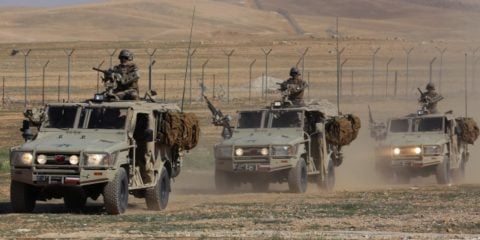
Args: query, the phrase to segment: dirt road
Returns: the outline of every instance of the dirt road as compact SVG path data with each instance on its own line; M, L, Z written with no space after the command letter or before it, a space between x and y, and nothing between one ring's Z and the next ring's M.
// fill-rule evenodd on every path
M80 213L68 213L60 200L40 202L33 214L17 214L11 213L8 194L8 174L1 175L0 200L0 210L2 222L0 226L0 238L21 237L36 237L101 238L105 237L124 238L185 237L201 238L208 237L269 238L273 239L288 238L380 239L389 238L440 239L463 238L468 239L480 237L480 211L478 207L480 196L480 185L469 185L437 187L426 184L413 187L405 186L385 186L381 189L353 190L343 190L331 192L321 192L311 185L307 194L292 194L284 191L288 188L284 185L273 185L271 192L258 194L250 192L250 188L246 186L236 193L220 195L213 190L212 174L208 172L190 172L187 179L180 177L174 184L172 195L167 210L159 212L147 211L144 202L140 199L130 198L129 208L125 215L117 216L106 215L101 204L101 200L88 202L86 209Z

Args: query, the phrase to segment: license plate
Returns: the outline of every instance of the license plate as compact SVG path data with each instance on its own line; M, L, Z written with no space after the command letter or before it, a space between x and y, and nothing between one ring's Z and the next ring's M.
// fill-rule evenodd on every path
M235 165L234 171L251 172L253 172L257 170L257 165L255 164L239 164Z

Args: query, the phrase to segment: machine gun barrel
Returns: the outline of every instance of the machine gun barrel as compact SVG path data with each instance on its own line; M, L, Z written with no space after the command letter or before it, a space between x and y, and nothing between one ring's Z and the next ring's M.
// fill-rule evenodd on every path
M230 124L230 118L227 114L227 116L223 115L223 113L213 105L205 95L203 95L204 98L212 115L212 123L216 126L223 126L222 137L226 139L231 137L233 133L233 129L231 125Z
M99 72L100 72L104 74L108 74L110 72L108 70L104 70L94 67L91 69Z

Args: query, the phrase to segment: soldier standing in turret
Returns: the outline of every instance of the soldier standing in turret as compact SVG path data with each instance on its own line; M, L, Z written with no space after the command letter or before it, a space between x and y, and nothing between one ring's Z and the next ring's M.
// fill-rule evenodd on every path
M290 78L286 80L280 84L280 91L282 91L282 95L286 96L288 100L289 100L295 105L304 105L304 91L307 87L308 85L305 81L301 79L301 75L299 71L296 67L292 67L290 70Z
M124 49L120 51L120 52L118 57L120 61L119 65L114 66L113 70L119 77L117 83L117 87L112 92L121 100L139 100L138 79L139 79L138 68L134 62L133 64L133 54L128 50Z
M435 85L431 82L426 85L426 92L424 92L419 100L420 103L425 104L426 108L429 112L430 113L436 113L438 112L437 107L437 103L444 98L440 94L435 91Z

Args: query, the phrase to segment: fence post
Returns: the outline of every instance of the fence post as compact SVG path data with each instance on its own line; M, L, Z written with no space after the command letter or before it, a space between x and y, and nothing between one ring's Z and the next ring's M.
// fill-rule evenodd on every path
M352 70L351 73L351 96L355 95L354 94L354 70Z
M394 58L393 57L389 59L386 65L386 78L385 82L386 80L385 96L386 98L388 95L388 84L389 70L389 66L391 62L392 62Z
M213 74L213 82L212 95L212 99L215 99L215 87L216 81L215 83L216 79L215 74Z
M57 102L60 102L60 83L61 77L59 74L58 78L57 91Z
M108 67L112 68L113 64L112 60L113 58L113 57L117 51L117 49L115 49L112 51L106 50L107 54L108 52L109 58L109 62L110 66Z
M265 92L264 96L263 94L261 95L265 97L266 100L268 97L268 57L272 50L273 49L269 49L267 50L263 48L261 49L265 56L265 88ZM263 92L263 89L262 90Z
M157 50L157 48L155 48L152 52L148 51L150 50L148 49L145 50L147 54L148 55L149 55L148 75L148 90L151 91L152 87L152 68L155 63L155 59L154 61L153 58Z
M307 74L307 85L308 83L307 90L307 97L310 101L310 93L309 95L310 91L310 71L308 71Z
M50 61L48 59L47 61L44 65L42 69L42 105L46 104L45 103L45 72L46 68Z
M224 53L227 57L227 103L230 103L230 58L233 54L235 50L233 49L229 52L228 52L224 50Z
M168 74L164 73L164 86L163 91L164 91L163 96L163 100L165 103L166 99L166 89L167 75Z
M100 72L97 71L97 85L96 90L97 88L97 94L99 91L99 84L100 76ZM103 64L104 64L105 60L101 60L103 61L96 67L99 69L100 69Z
M2 83L3 81L2 86L2 107L4 107L5 103L5 76L3 76L2 81L3 79Z
M64 50L65 54L67 55L67 59L68 63L67 68L68 75L67 76L67 102L71 101L70 100L71 84L71 57L73 54L75 50L76 49L72 49L71 51Z
M24 55L24 106L26 109L27 104L28 86L27 88L28 76L28 58L31 51L31 49L25 50L27 51L13 49L11 53L11 56L14 56L20 52Z
M348 61L348 58L347 58L341 63L340 68L340 82L339 84L340 88L339 93L340 91L340 96L343 96L343 68L344 64ZM343 50L342 51L343 53Z
M443 67L443 56L447 48L439 49L441 48L436 47L437 50L440 54L440 61L439 78L439 87L438 85L439 93L443 92L442 91L442 83Z
M394 84L394 95L396 98L397 94L397 77L398 77L397 73L398 73L396 69L395 73Z
M256 59L255 59L250 63L249 68L249 98L248 96L249 102L251 102L251 98L252 82L252 68L256 61Z
M371 94L372 98L374 95L375 78L375 65L376 55L380 49L380 47L379 47L374 50L373 49L372 60L372 79Z
M432 83L432 68L433 68L432 66L435 61L437 58L438 57L434 57L430 62L429 67L429 83Z
M406 89L405 94L407 97L409 89L409 87L408 89L409 81L409 59L410 55L414 48L414 47L409 48L411 49L404 49L404 50L406 54Z

